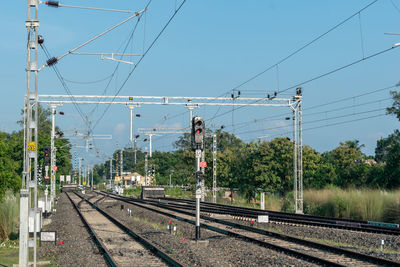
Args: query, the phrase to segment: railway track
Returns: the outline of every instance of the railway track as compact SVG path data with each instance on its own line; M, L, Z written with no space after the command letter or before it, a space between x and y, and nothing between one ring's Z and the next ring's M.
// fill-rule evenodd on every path
M209 217L202 215L201 226L206 229L230 236L268 248L273 249L304 260L321 265L332 266L400 266L400 263L340 248L320 243L297 238L264 230ZM147 201L131 199L102 192L97 192L104 196L106 195L111 198L125 202L175 219L189 223L194 224L194 213L173 207L171 207L152 201Z
M253 219L257 219L259 215L268 215L270 220L274 222L301 225L324 227L363 232L392 235L400 235L400 228L387 227L376 225L372 225L367 221L359 221L348 219L344 219L330 218L317 216L285 213L281 212L267 211L255 209L230 206L205 202L201 202L201 211L206 213L230 215L235 217L239 217ZM178 199L172 198L164 198L162 199L146 200L149 201L153 201L153 203L157 203L168 206L188 210L195 210L195 202L191 200Z
M101 200L105 196L98 195L85 198L74 192L66 194L94 239L109 266L184 266L166 253L152 244L152 243L134 232L116 219L97 207L95 203Z

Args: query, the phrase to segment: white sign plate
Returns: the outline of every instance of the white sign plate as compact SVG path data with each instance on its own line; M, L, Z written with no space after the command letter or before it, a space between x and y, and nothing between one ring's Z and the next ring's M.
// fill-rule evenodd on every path
M40 232L40 241L45 242L55 242L56 240L56 232L45 231L41 231L43 232Z
M258 223L269 223L269 216L267 215L258 215Z

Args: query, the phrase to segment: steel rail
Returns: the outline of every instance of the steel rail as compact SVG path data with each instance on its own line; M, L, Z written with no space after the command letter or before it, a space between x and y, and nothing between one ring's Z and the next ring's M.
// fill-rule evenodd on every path
M393 261L368 255L366 254L357 252L320 243L272 232L262 229L247 226L201 215L202 219L248 231L268 236L311 247L319 249L323 248L326 251L340 255L346 254L345 255L351 258L385 266L400 266L400 263ZM343 265L323 259L307 254L301 253L297 251L276 245L270 244L253 238L215 227L202 223L201 226L210 230L236 237L262 246L271 248L275 247L275 250L280 250L297 257L314 261L316 261L321 264L333 266L343 266ZM155 203L153 202L149 204L147 200L131 199L102 192L99 194L105 194L112 198L144 208L160 214L193 224L195 223L194 221L172 214L141 205L139 203L151 205L190 216L195 216L195 214L193 213L174 208L166 207L164 205Z
M237 207L206 202L202 202L202 210L204 211L225 214L229 214L235 216L254 218L256 218L260 215L269 215L271 220L290 223L294 223L324 227L365 232L386 234L391 235L400 235L400 229L381 226L369 225L367 221L360 221L348 219L342 219L309 215L291 214L282 212L270 211L249 208ZM162 200L188 203L193 206L194 205L192 200L177 199L171 198L163 198ZM159 202L169 205L174 205L169 202Z
M121 222L117 219L106 212L100 208L95 204L91 202L87 199L79 195L78 193L74 192L80 198L85 201L99 212L113 223L130 236L132 237L141 244L149 250L156 256L171 266L175 266L180 267L185 265L181 263L172 257L167 254L166 252L161 249L156 247L152 242L146 239L139 234L134 232L133 230L126 226Z
M106 248L102 242L98 237L94 231L83 216L80 210L77 205L71 198L67 192L65 192L65 193L75 209L85 226L89 233L93 238L97 246L102 253L104 258L105 258L107 264L112 267L116 267L117 265L114 259Z

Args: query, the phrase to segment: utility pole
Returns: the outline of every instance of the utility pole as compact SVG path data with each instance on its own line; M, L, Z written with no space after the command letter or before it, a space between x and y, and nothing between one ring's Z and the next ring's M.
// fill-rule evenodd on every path
M22 180L20 194L20 212L19 235L19 266L28 266L29 252L29 247L33 247L33 262L36 267L36 257L37 249L36 244L37 236L36 227L39 222L37 222L37 167L38 159L37 155L38 135L38 50L38 43L39 38L38 33L39 22L38 17L38 10L39 0L29 0L27 3L27 18L25 24L27 31L27 59L26 66L27 84L24 105L24 152ZM28 228L29 217L32 217L34 223L33 236L33 240L29 243L29 226ZM33 203L31 203L32 199L32 192L33 190ZM32 80L31 76L32 72L34 76ZM31 83L33 80L33 87Z
M112 189L112 177L113 179L112 174L112 162L113 158L111 156L110 161L110 185Z
M303 158L302 129L302 88L300 87L296 89L296 96L294 96L294 100L296 101L296 105L291 108L293 112L293 166L294 188L294 197L295 213L302 214L303 212Z
M122 175L123 171L123 149L121 149L120 152L120 175L122 178L123 173Z
M140 135L135 135L134 140L134 165L136 168L137 160L137 139L139 136Z
M216 173L217 167L217 138L215 130L214 129L213 140L213 190L213 203L216 203L216 181L217 177Z
M78 158L78 165L79 163L78 168L79 168L78 173L78 184L81 185L82 183L82 169L81 171L82 165L82 158Z
M91 189L93 190L94 189L93 180L94 170L92 166L91 171L91 175L92 173L91 178Z
M76 185L77 181L77 156L76 145L76 141L74 144L74 182Z
M51 140L51 154L50 152L51 160L50 170L51 174L51 182L50 191L51 201L53 202L55 197L56 191L56 181L55 183L56 177L56 172L55 168L56 164L56 151L54 141L55 143L55 120L56 110L57 106L61 106L58 104L52 104L48 105L50 106L52 114L52 121Z
M174 171L175 170L170 170L169 179L170 177L169 182L170 188L174 187L172 185L172 181L171 177L172 179L172 174Z
M144 169L145 173L145 186L149 185L148 184L148 158L147 147L145 147L145 171Z

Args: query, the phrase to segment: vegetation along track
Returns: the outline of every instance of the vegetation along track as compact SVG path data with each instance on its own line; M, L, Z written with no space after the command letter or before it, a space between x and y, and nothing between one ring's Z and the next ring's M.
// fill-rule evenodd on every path
M203 228L257 244L258 245L279 251L304 260L322 265L335 266L400 266L400 263L393 261L368 255L361 253L320 243L297 238L235 223L209 217L202 215L201 227ZM195 214L190 212L156 203L135 199L131 199L102 192L97 192L99 193L124 202L182 221L194 224L194 219Z
M202 202L201 207L202 212L232 215L232 216L250 218L256 219L260 215L268 215L270 220L273 221L282 223L291 223L301 225L325 227L347 230L392 235L396 235L400 236L400 228L381 226L383 225L374 225L367 221L359 221L348 219L341 219L317 216L297 214L293 214L281 212L269 211L225 205L206 202ZM172 198L165 198L161 199L148 200L148 201L182 209L193 210L195 209L195 202L196 201ZM398 226L394 224L386 224L389 225Z
M86 198L76 193L66 193L68 197L91 234L102 252L107 262L110 266L184 266L163 251L157 248L150 242L134 232L116 219L97 207L95 203L105 197L101 195L93 196Z

